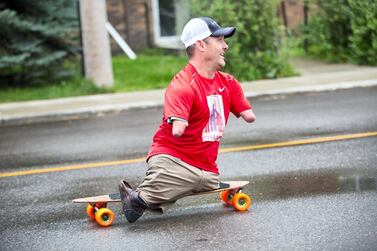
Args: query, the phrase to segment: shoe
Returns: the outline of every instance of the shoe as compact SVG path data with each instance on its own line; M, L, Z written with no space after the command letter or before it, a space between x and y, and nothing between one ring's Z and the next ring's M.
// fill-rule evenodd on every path
M126 181L122 180L119 185L120 196L122 201L122 209L125 216L128 222L132 223L142 216L144 212L147 207L144 201L138 196L138 192L134 191L132 188Z

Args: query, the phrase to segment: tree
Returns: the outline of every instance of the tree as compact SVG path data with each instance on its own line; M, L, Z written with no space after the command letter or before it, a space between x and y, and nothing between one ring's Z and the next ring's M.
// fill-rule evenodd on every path
M237 28L236 35L227 41L230 45L230 49L227 58L227 70L236 76L241 80L251 80L263 78L274 78L292 74L293 71L285 58L280 53L278 21L276 10L278 3L276 0L240 0L236 1L230 0L213 0L207 1L195 0L191 0L191 10L193 16L209 16L213 18L222 26L234 26Z
M50 79L54 79L62 77L68 74L62 66L63 60L78 53L77 33L78 29L78 23L76 5L76 0L3 0L0 4L0 25L1 29L0 44L0 83L10 85L18 85L20 86L44 82Z

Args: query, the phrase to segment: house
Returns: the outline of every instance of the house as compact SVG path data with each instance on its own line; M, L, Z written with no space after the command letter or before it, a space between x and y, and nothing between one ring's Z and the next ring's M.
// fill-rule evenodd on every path
M186 5L187 1L179 0L107 0L107 13L109 21L115 28L132 49L136 50L151 47L158 47L175 49L184 48L179 40L178 32L189 19L189 11ZM121 51L114 41L112 41L112 49L113 53L117 53Z
M189 1L185 0L107 0L107 13L109 21L133 50L138 50L151 47L158 47L174 49L181 49L184 47L179 40L179 34L185 24L189 19ZM279 6L278 14L282 24L286 25L288 28L293 29L304 20L304 0L283 0ZM120 53L121 49L112 39L111 46L113 54Z

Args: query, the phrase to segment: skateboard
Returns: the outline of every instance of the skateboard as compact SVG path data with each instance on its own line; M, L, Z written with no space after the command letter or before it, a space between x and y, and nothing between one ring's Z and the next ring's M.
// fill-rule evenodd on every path
M112 225L114 221L115 217L114 213L111 209L107 208L107 203L121 202L120 195L119 193L114 193L112 194L104 195L74 199L72 202L75 203L87 203L86 213L89 218L95 221L102 227L107 227ZM219 188L214 190L196 193L189 195L190 196L202 195L214 193L220 193L220 199L228 206L232 206L235 210L240 211L246 211L251 207L252 201L248 195L242 192L242 188L248 184L249 184L249 181L224 181L219 184Z

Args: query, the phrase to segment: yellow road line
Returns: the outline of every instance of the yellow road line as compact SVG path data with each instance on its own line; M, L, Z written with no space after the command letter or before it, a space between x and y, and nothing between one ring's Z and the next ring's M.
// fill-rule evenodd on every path
M145 158L136 158L138 159L134 159L115 161L105 162L91 163L78 165L74 165L62 167L58 167L39 169L12 172L0 173L0 178L3 177L19 176L26 175L37 174L53 172L58 172L65 171L82 169L86 169L98 167L111 166L117 165L128 164L137 163L145 161Z
M364 133L360 133L343 135L324 137L306 139L266 144L259 145L238 147L232 148L224 148L219 150L220 153L234 152L256 150L274 148L293 146L312 144L344 140L348 140L355 139L377 136L377 132L368 132ZM77 165L39 169L11 172L0 173L0 178L5 177L19 176L26 175L56 172L75 170L118 165L130 164L135 163L139 163L145 161L145 158L135 158L137 159L122 160L118 161L102 162L92 163Z
M367 132L365 133L360 133L343 135L324 137L306 139L291 141L275 143L258 145L251 146L247 146L231 148L220 149L219 152L223 153L253 150L282 147L293 146L311 144L328 142L344 140L348 140L361 138L372 137L377 136L377 132Z

